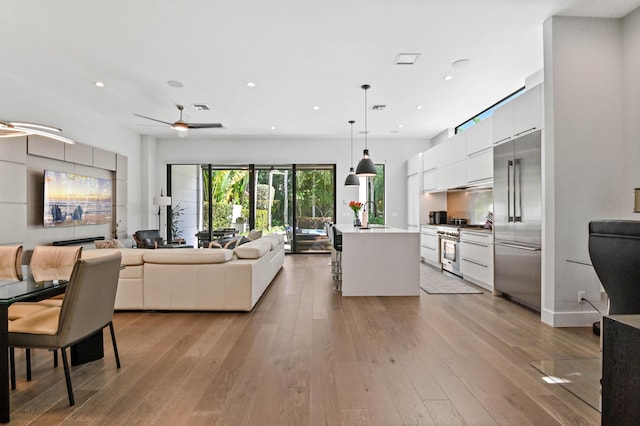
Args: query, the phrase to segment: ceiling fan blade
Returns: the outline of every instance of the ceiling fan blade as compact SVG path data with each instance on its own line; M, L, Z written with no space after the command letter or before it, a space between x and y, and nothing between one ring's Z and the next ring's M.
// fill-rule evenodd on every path
M160 120L134 113L133 115L139 117L150 120L162 123L170 126L174 124Z
M216 128L221 128L223 127L221 123L187 123L187 127L193 129Z

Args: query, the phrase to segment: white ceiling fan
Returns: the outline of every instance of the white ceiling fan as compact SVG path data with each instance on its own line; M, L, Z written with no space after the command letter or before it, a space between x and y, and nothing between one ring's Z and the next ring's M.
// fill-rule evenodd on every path
M183 120L183 115L184 105L175 105L180 112L180 118L176 121L172 123L134 113L135 116L154 121L168 125L172 129L177 131L179 136L184 136L189 129L196 129L219 128L223 128L222 123L188 123Z

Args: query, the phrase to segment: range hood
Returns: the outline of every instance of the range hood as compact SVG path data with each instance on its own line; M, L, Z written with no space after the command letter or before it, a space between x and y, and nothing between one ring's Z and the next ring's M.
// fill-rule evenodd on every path
M474 190L478 190L493 189L493 179L488 179L480 180L472 182L460 187L450 188L449 191L455 191Z

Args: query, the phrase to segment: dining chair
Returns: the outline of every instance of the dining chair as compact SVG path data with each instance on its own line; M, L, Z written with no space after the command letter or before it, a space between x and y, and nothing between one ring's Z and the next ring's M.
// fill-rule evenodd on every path
M22 270L21 266L22 252L23 248L21 244L17 246L0 246L0 279L11 280L22 280Z
M121 368L112 320L116 293L120 271L121 253L114 254L93 259L79 260L75 263L61 307L50 307L45 310L14 321L9 322L8 342L10 347L60 349L62 358L70 407L75 404L66 349L109 326L117 368ZM13 375L15 370L15 364L9 366Z

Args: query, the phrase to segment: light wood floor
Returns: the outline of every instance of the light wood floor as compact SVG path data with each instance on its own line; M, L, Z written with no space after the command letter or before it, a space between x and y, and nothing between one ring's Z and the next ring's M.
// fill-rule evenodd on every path
M62 368L53 369L51 353L34 350L34 376L32 382L25 382L22 350L18 354L18 388L11 393L12 424L119 425L414 425L599 425L600 414L560 386L544 383L539 372L530 366L530 361L600 357L598 340L589 329L554 329L539 322L539 315L485 292L477 295L429 295L422 291L419 297L380 297L344 298L333 291L327 255L287 255L284 267L252 313L159 313L119 312L114 320L123 368L116 370L110 341L105 339L106 358L73 369L72 376L76 399L75 407L68 406Z

